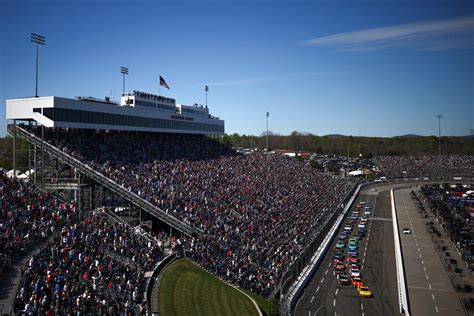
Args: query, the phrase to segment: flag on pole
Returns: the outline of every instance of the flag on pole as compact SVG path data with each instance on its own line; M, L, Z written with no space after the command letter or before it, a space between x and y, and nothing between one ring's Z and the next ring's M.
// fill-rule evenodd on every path
M160 76L160 86L164 86L165 88L170 89L170 88L162 76Z

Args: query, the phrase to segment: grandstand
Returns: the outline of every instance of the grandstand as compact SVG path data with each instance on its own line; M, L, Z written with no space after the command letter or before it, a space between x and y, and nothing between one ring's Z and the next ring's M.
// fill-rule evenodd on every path
M374 161L388 178L426 178L432 180L451 180L455 177L472 177L474 174L474 156L460 155L443 155L439 156L431 155L423 155L419 156L384 156L376 157Z
M165 231L176 237L174 246L198 265L222 279L265 297L274 296L279 290L282 275L299 257L333 216L344 198L353 186L351 182L323 174L300 162L280 154L262 154L242 155L219 143L216 137L224 132L224 122L210 114L207 107L178 105L171 99L135 91L124 95L120 103L90 98L69 99L53 97L7 100L7 119L14 121L9 126L9 134L26 139L31 145L30 163L35 171L33 182L40 187L59 195L71 197L76 201L80 220L78 230L86 223L96 222L99 209L127 224L139 225L152 236ZM112 308L119 309L137 300L119 291L106 299L117 296L124 297L123 302ZM143 282L137 275L148 270L134 271L134 282L139 288ZM20 305L24 303L30 287L26 286ZM95 224L87 228L87 233L94 234ZM41 251L46 260L53 260Z
M356 185L350 180L320 172L309 165L281 154L261 153L242 154L220 143L218 137L224 133L224 121L211 115L207 107L178 105L174 99L134 91L123 95L119 103L88 97L73 99L54 97L7 100L8 131L14 138L21 137L30 143L28 167L31 183L5 181L7 187L28 185L35 190L46 190L58 200L71 201L67 209L74 212L36 246L39 252L27 263L15 301L16 311L63 314L81 311L85 313L119 313L124 310L136 314L150 309L147 286L151 273L168 253L186 256L197 265L221 279L266 298L282 296L297 278L332 226ZM404 177L402 164L409 165L421 175L428 174L433 177L472 173L472 157L445 156L435 161L432 157L412 158L379 157L374 160L388 177ZM8 245L2 251L2 266L9 266ZM41 214L39 225L45 225ZM416 159L407 163L402 159Z

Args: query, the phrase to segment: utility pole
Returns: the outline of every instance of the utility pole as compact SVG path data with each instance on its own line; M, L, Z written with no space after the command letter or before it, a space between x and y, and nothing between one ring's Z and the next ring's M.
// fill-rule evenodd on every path
M442 156L441 155L441 120L443 117L443 115L439 114L440 115L436 115L436 117L438 120L438 131L439 129L438 138L438 157Z
M13 179L16 179L16 126L16 120L13 120L14 129L13 130L13 154L12 158L13 172Z
M269 149L269 144L268 139L269 135L268 130L268 124L269 112L266 112L266 150L268 153Z
M349 144L351 143L347 143L347 165L345 173L346 171L346 177L348 176L349 164Z
M35 97L38 97L38 73L39 55L39 45L45 45L45 37L41 35L35 33L31 33L31 42L35 43L36 45L36 78Z

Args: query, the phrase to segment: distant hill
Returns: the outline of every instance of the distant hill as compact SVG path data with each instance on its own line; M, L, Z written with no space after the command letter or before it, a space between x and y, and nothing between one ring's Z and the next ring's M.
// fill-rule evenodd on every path
M335 138L342 138L347 137L346 135L338 134L327 134L329 135L325 135L322 137Z
M425 136L414 134L404 134L406 135L394 136L394 138L410 138L419 137L423 137Z

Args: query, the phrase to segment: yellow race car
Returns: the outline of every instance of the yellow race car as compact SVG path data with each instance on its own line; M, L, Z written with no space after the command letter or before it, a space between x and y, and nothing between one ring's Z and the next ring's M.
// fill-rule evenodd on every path
M367 286L363 285L365 286L358 286L357 288L358 294L362 297L366 297L368 298L373 296L372 292L370 290Z

